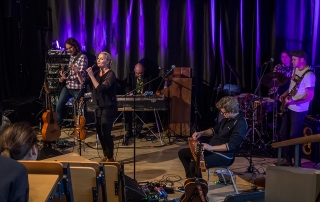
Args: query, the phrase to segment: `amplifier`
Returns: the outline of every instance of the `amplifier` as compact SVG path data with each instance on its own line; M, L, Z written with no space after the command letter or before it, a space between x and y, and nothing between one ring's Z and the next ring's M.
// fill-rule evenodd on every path
M318 115L307 115L303 124L303 136L307 136L311 135L320 134L320 124L319 119L320 121L320 116ZM309 159L313 162L315 163L319 163L320 161L320 143L318 142L316 142L314 143L303 144L302 146L303 156Z
M59 78L47 78L48 84L49 89L52 91L60 90L59 89Z

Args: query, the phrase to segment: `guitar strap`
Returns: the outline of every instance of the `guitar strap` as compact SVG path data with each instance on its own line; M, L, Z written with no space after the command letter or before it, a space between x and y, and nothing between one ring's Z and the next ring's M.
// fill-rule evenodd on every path
M72 64L76 64L74 63L79 59L82 54L80 51L76 56L72 62Z
M292 79L294 81L295 81L296 84L295 85L291 90L289 94L292 94L300 84L304 77L307 73L312 72L312 70L308 69L310 70L305 71L301 77L300 77L297 75L295 73ZM296 90L296 92L291 96L296 96L294 95L298 92Z

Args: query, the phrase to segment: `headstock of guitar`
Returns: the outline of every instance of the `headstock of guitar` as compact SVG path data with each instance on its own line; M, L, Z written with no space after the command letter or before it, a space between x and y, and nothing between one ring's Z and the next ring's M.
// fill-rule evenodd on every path
M46 93L49 94L50 92L50 90L49 85L47 81L45 81L44 84L44 88Z
M196 147L196 150L197 156L201 156L201 155L204 150L204 148L203 143L202 145L199 141Z

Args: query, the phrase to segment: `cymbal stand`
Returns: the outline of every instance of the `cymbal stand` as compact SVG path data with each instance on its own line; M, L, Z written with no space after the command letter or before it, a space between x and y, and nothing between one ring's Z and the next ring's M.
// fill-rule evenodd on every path
M257 129L256 125L258 125L257 120L257 107L253 107L252 112L252 126L247 132L246 139L250 142L252 146L254 145L258 145L259 141L260 142L259 149L265 149L266 151L266 145L261 135L261 132ZM255 134L257 135L259 139L255 140ZM252 132L252 137L250 137L250 133Z
M277 142L278 137L276 133L277 125L277 101L278 100L274 99L273 106L273 122L272 129L273 137L272 142ZM274 90L276 86L276 78L277 77L273 76L273 86ZM279 96L278 95L278 88L277 91L275 93L275 97Z
M250 173L254 173L254 169L255 171L254 165L252 161L252 157L253 147L255 131L257 130L255 130L256 108L254 107L252 107L252 114L253 112L252 121L252 142L250 148L250 157L249 164L250 164L248 168L247 167L247 172ZM259 80L258 84L255 90L249 105L248 106L248 107L253 106L255 95L256 97L257 92L260 87L262 78L262 75ZM267 64L269 63L266 63L262 65L261 68L265 65L265 69L264 67L262 74L263 76L267 68ZM248 110L247 108L246 110ZM260 137L261 139L261 136Z

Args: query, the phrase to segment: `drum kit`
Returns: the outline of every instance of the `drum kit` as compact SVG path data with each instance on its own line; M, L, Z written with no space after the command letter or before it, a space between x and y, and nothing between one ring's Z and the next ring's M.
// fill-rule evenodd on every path
M261 149L266 149L266 145L265 141L262 136L264 129L266 125L270 125L272 129L272 138L271 143L277 141L277 136L276 132L277 126L277 115L278 117L277 108L277 97L259 97L253 94L249 93L244 93L236 96L239 102L239 106L240 110L243 114L249 125L249 129L246 136L246 140L252 144L257 146ZM260 83L267 87L271 88L275 87L279 87L287 83L289 79L283 74L278 72L272 72L263 76ZM272 113L272 123L269 124L268 116L267 115Z

